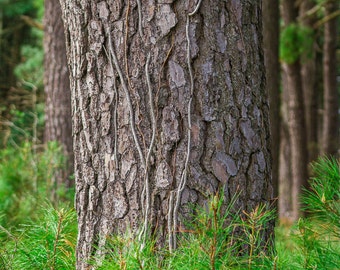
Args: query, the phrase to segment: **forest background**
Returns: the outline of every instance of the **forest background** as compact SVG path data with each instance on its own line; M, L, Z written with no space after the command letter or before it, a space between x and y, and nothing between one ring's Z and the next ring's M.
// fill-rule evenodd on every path
M263 1L263 30L265 61L267 68L267 92L269 96L272 146L272 173L275 202L277 206L276 251L271 254L248 254L246 258L238 259L232 264L259 270L259 264L270 269L337 269L340 264L339 227L340 214L339 199L340 192L339 167L339 88L340 68L338 64L340 58L339 41L339 5L337 1L317 0L296 1L267 1ZM74 193L73 178L72 134L70 121L71 109L69 86L61 14L56 13L58 1L31 0L27 1L12 1L0 0L0 206L0 269L71 269L75 262L74 256L76 240L76 215L72 205ZM114 261L119 262L113 269L124 269L134 255L116 248L119 254L113 253L108 265ZM200 250L207 255L208 268L214 269L216 263L212 258L213 251ZM62 44L55 47L50 46L52 35L57 35ZM120 246L128 240L113 239L111 244ZM214 218L208 215L202 226L206 228ZM268 216L263 214L260 226L268 222ZM51 67L50 63L59 58L59 66ZM212 247L219 245L212 240Z

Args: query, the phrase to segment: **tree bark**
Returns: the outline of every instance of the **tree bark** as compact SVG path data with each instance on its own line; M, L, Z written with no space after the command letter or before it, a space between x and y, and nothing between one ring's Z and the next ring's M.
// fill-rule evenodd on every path
M280 137L280 154L279 165L279 189L278 208L279 220L281 224L292 224L293 219L292 218L292 188L293 184L292 177L292 173L291 148L291 144L288 125L288 76L284 69L282 71L282 89L283 87L282 96L281 114Z
M279 182L279 159L280 137L280 125L281 121L280 112L280 75L279 52L279 0L263 0L263 32L264 56L266 71L266 87L269 99L270 113L271 148L272 162L272 177L274 198L278 198Z
M291 64L283 63L283 68L287 75L288 106L288 126L291 144L292 178L292 219L297 220L301 214L300 205L300 198L302 186L306 185L308 176L307 171L308 156L306 138L304 106L302 86L300 70L300 61L298 60ZM298 14L298 9L294 0L282 1L282 14L285 26L287 26L292 23L296 23L296 19Z
M193 212L189 205L204 205L210 196L223 189L226 205L235 193L240 192L235 208L248 211L260 203L265 203L272 199L268 112L268 107L264 82L264 69L262 47L260 2L216 1L157 1L118 1L69 1L61 0L65 27L71 78L76 188L76 203L79 225L77 253L77 269L84 269L88 266L87 261L92 255L100 256L100 250L109 234L123 232L129 227L135 232L141 230L142 240L147 236L147 227L156 232L159 243L176 249L176 233ZM266 242L273 228L269 226Z
M44 86L46 99L45 106L45 141L57 141L63 148L64 154L68 159L68 167L64 170L57 172L54 178L54 191L63 185L67 187L73 186L73 182L70 180L70 176L73 172L73 154L71 108L71 96L69 78L69 74L67 65L64 29L60 4L58 0L45 0L44 32L44 49L45 53L44 66L45 71L44 76Z
M316 58L315 43L313 49L310 56L302 60L301 68L302 86L304 95L305 109L306 130L307 136L307 147L309 160L308 161L309 163L317 159L318 154L319 150L317 132L318 134L318 90L316 82L317 77L316 62ZM307 15L307 12L311 10L314 6L314 2L310 0L305 0L301 3L300 10L300 15L303 19L302 20L302 25L311 29L312 29L316 19L314 15ZM314 41L316 38L314 35Z
M336 54L338 33L337 30L337 17L329 20L325 23L323 54L324 52L323 65L324 89L324 102L323 123L323 127L322 150L323 154L335 156L335 155L339 154L339 110L339 94L338 94L336 74L337 70L337 58ZM326 17L338 10L338 1L331 0L326 2L325 7L325 15Z

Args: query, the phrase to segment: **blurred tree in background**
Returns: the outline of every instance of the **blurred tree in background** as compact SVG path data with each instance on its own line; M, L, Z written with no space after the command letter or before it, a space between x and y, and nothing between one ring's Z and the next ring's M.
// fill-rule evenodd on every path
M1 147L5 146L9 143L17 143L23 139L29 139L35 141L41 138L43 123L43 70L42 65L43 59L42 40L43 34L41 20L43 13L43 0L20 0L16 1L0 0L0 104L0 137Z
M263 16L263 33L264 57L266 69L266 86L269 100L270 112L270 122L271 144L272 166L272 171L273 193L275 200L277 199L279 189L278 182L279 164L280 130L281 117L280 116L280 74L279 51L279 0L264 0L262 8Z
M63 21L59 0L45 0L44 31L44 51L45 55L44 62L44 78L45 102L45 127L44 138L45 142L56 141L62 146L64 155L68 158L68 166L56 174L54 178L54 183L55 191L64 185L67 187L73 187L73 181L69 178L73 173L73 151L71 117L71 96L69 78L66 55L66 48Z
M307 187L307 179L311 174L308 165L311 161L315 161L319 155L339 156L339 88L337 84L339 52L338 25L340 12L338 1L330 0L307 0L299 1L294 0L290 1L281 1L281 12L283 21L280 44L280 57L282 69L282 99L281 114L282 118L281 129L281 136L279 182L279 214L281 220L296 221L300 215L300 197L302 186Z

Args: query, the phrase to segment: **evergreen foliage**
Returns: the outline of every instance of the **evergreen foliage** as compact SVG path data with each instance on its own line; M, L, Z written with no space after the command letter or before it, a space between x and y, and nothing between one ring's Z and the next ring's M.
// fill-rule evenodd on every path
M0 225L9 228L14 227L26 222L28 217L34 220L38 217L37 211L38 207L45 199L50 197L50 193L53 187L51 185L54 172L59 169L64 167L65 161L61 151L61 147L54 142L50 142L42 152L30 143L24 143L21 147L15 148L6 148L0 151L0 157L1 161L0 166Z
M39 46L26 45L21 48L21 55L23 62L16 67L14 71L16 76L20 79L25 81L34 83L34 87L42 87L43 75L43 55L42 48Z
M65 166L65 160L60 146L54 142L50 142L44 149L30 143L26 142L20 147L14 148L8 147L0 151L0 227L0 269L72 269L75 263L76 223L76 212L68 206L75 191L69 190L59 190L59 202L53 202L48 199L53 188L51 184L55 172Z
M327 230L335 236L340 238L340 172L339 174L340 166L339 161L333 158L330 159L326 158L321 158L316 162L312 166L315 175L310 182L310 189L306 190L304 198L305 205L305 209L317 219L328 224Z
M313 42L314 44L313 34L313 30L307 27L296 24L290 24L284 28L281 33L280 42L280 59L284 62L291 64L295 62L301 58L299 57L307 58L311 57Z
M3 243L2 248L0 248L0 269L74 269L75 261L76 223L76 215L74 209L66 208L55 209L51 204L46 204L40 211L38 215L41 219L34 221L29 221L24 225L19 226L18 230L13 232L13 234L8 232L8 237L12 240Z
M192 221L179 231L181 236L179 240L179 248L170 253L166 246L158 251L155 245L156 241L148 241L145 247L141 248L141 243L130 233L124 236L117 236L111 237L105 250L110 250L106 254L106 259L103 261L98 269L106 270L113 269L174 269L178 270L201 269L272 269L274 265L273 253L271 253L269 245L263 245L263 241L262 235L268 222L274 218L273 212L267 210L265 206L260 206L249 213L243 212L235 212L234 207L237 196L234 197L226 209L223 209L223 197L218 195L211 198L209 205L205 208L198 209L193 217Z
M310 181L310 188L304 192L303 201L305 206L305 210L308 211L308 217L300 219L297 224L290 228L278 227L277 232L276 246L278 257L278 263L279 269L339 269L340 263L340 228L339 224L340 218L340 206L339 202L340 194L340 186L339 161L335 159L319 158L319 160L312 165L314 176Z
M267 225L276 216L264 206L259 206L249 212L238 212L233 209L234 198L226 209L222 208L223 197L218 195L212 197L208 205L196 210L193 221L179 229L178 249L170 253L165 245L163 249L156 248L156 240L149 239L142 248L141 243L129 230L123 235L114 235L108 239L105 248L97 252L103 256L93 258L93 263L99 269L111 270L130 269L177 269L181 270L202 269L328 269L336 269L340 266L339 222L339 164L337 160L323 158L313 165L315 176L310 182L311 190L305 192L304 201L310 215L291 227L278 226L276 230L275 250L268 245L263 245L263 233ZM34 175L32 163L25 161L31 159L30 147L28 143L21 151L7 150L1 152L2 157L6 157L6 166L12 166L5 170L2 166L0 172L0 188L1 196L17 199L24 193L20 203L5 214L13 217L7 220L2 214L0 230L0 269L74 269L75 259L76 227L76 211L63 203L55 206L50 203L37 203L34 187L27 183ZM38 179L48 179L53 171L63 161L55 153L57 145L53 143L48 150L43 151L39 154L38 169ZM46 195L48 187L38 184L38 193ZM2 213L12 205L10 201L1 203ZM29 211L34 203L34 211ZM23 209L17 212L15 208ZM18 170L13 169L17 166Z
M37 132L37 137L41 139L43 130L45 124L44 113L44 104L39 103L35 107L35 111L33 112L29 110L24 110L24 111L16 109L12 109L10 112L11 118L9 129L9 133L5 135L6 139L2 142L10 147L11 147L20 145L28 141L32 141L37 138L34 138L35 132Z
M35 0L17 0L13 2L12 0L0 0L0 7L3 11L5 16L12 17L19 16L23 14L33 13L36 11L36 7L38 7L34 5Z

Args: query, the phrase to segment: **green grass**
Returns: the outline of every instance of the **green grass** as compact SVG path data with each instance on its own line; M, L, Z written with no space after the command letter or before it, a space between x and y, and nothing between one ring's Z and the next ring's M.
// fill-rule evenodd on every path
M178 234L178 248L170 253L166 246L159 249L153 240L149 240L143 248L137 238L129 230L123 235L114 235L109 238L104 251L105 257L101 260L94 258L92 263L99 269L176 269L180 270L207 269L340 269L340 213L339 209L340 189L339 161L321 158L314 166L314 176L310 181L311 188L304 193L303 201L308 214L307 218L302 218L292 226L277 226L275 232L275 250L263 240L264 231L276 215L264 205L259 206L250 212L235 212L232 201L226 209L222 207L223 197L217 195L212 197L207 207L197 210L192 222L187 224ZM57 146L53 144L37 152L30 144L25 144L19 149L5 149L0 152L2 160L0 167L0 196L5 199L0 201L0 269L8 270L25 269L74 269L75 262L76 228L76 212L65 199L62 203L50 202L47 198L51 187L50 182L54 171L62 167L63 161Z

